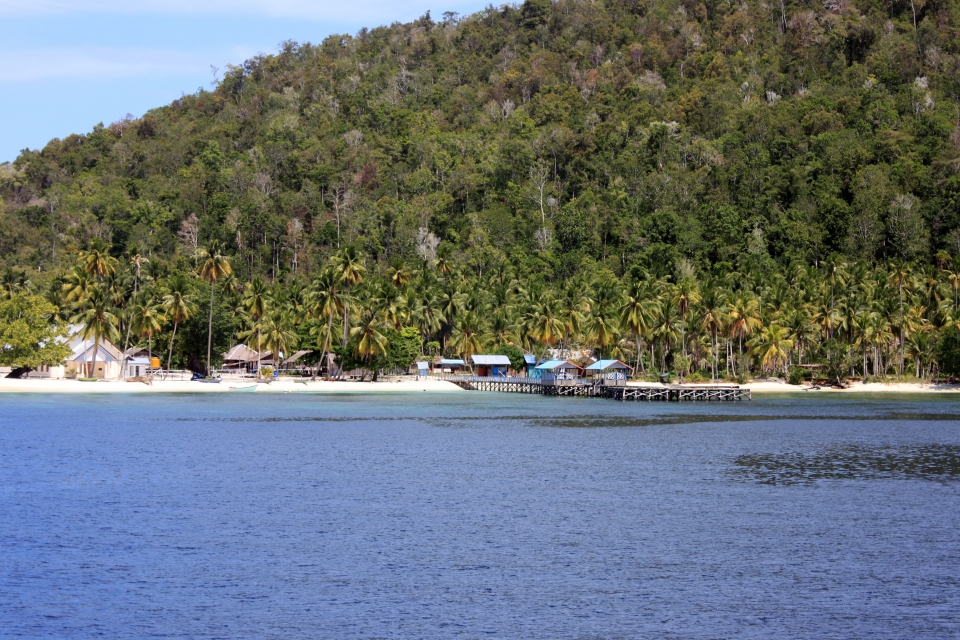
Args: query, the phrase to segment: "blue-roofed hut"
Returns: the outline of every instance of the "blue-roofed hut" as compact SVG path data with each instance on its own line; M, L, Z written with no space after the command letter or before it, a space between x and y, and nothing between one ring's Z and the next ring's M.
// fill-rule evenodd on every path
M537 360L536 356L531 354L524 354L525 374L529 377L534 377Z
M485 355L480 354L471 356L471 360L476 367L477 376L491 376L506 377L511 364L509 357L504 355Z
M600 360L586 367L585 371L595 379L605 386L625 386L627 379L632 371L632 367L618 360Z
M583 369L574 363L564 360L551 360L540 364L536 368L538 376L544 384L562 385L567 384L574 384L582 375Z
M465 367L465 361L461 359L453 359L441 358L439 365L442 373L458 373Z

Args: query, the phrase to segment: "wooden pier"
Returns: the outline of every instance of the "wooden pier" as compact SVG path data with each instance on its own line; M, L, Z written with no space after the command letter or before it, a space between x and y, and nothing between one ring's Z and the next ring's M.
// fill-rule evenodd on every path
M537 378L447 375L442 378L467 390L536 394L554 396L573 396L606 398L622 401L718 401L722 402L752 400L751 391L735 385L678 385L638 386L619 384L604 384L604 380L566 380L559 383L545 383Z

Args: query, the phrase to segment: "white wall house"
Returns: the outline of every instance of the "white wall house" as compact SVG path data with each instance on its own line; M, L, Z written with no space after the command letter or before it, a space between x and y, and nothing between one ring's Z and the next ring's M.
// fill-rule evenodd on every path
M108 341L102 341L97 345L96 362L94 362L94 340L81 340L74 349L73 353L66 361L65 370L67 375L75 374L79 377L106 378L119 378L124 357L121 351Z
M94 366L94 340L81 338L83 325L71 325L66 340L72 352L61 366L43 366L29 373L27 377L38 378L62 378L70 376L105 378L119 378L124 357L121 351L108 341L102 340L98 346L96 357L96 362Z
M30 372L27 376L29 378L40 378L61 379L65 377L65 366L63 365L52 366L46 365L41 365L40 367Z
M151 368L151 363L150 358L144 357L132 357L128 356L124 368L124 378L129 379L146 377Z

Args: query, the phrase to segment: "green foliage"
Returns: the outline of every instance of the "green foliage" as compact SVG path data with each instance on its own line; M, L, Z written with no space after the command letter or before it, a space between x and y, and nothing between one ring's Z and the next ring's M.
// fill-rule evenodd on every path
M904 5L849 5L838 11L798 4L692 5L681 10L666 0L649 3L526 0L519 6L489 7L474 15L364 29L354 37L336 34L317 44L286 42L279 51L232 66L216 87L177 99L142 116L52 141L0 168L0 263L48 271L69 265L74 251L106 237L116 258L130 250L175 261L213 240L223 243L245 281L259 274L274 280L314 274L332 252L352 244L367 261L414 260L433 253L427 233L448 247L452 263L480 273L508 262L554 281L604 265L621 275L636 266L665 275L682 258L717 276L748 264L817 264L834 254L869 263L898 257L928 264L938 249L960 254L960 134L954 109L960 66L958 32L947 9L918 8L917 26Z
M26 293L18 293L6 300L0 300L0 365L4 366L37 368L42 365L59 366L72 353L65 340L67 329L64 322L50 319L58 310L55 306L40 296Z
M850 371L855 363L855 360L850 353L847 345L836 339L828 339L823 342L821 346L823 354L823 362L826 366L826 373L828 380L835 381L840 384L846 381L850 376Z
M344 370L364 369L371 372L396 370L407 371L420 355L421 338L418 331L412 327L405 327L399 330L387 329L382 333L388 342L386 351L371 358L359 357L358 352L358 337L353 338L345 348L336 347L332 350L336 356L337 365Z
M492 349L490 353L494 355L506 355L510 360L510 365L513 370L519 372L525 371L526 366L524 358L524 352L518 347L512 344L501 344Z
M415 327L404 327L398 331L394 330L389 330L384 333L388 341L388 345L383 364L380 368L389 369L396 369L402 371L408 370L420 356L421 340L419 333Z
M789 376L788 380L789 384L798 386L802 384L804 380L805 376L804 370L800 367L793 366L789 368Z
M941 334L938 346L938 359L942 373L948 376L956 378L960 376L960 331L955 326L947 329Z

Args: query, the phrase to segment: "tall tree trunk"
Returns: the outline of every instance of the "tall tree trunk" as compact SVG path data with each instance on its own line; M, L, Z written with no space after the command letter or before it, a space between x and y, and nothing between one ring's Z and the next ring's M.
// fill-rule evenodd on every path
M642 371L643 375L646 375L645 367L644 367L642 359L642 355L641 342L638 334L636 338L637 358L637 367Z
M169 373L171 365L172 359L172 350L178 326L178 322L179 321L175 320L173 331L170 341L169 347L167 367L167 372Z
M126 323L126 332L124 344L124 358L123 362L125 362L126 356L126 352L129 346L129 341L131 325L132 324L131 319L128 319ZM138 277L135 277L135 285L134 290L133 299L135 299L138 291ZM125 377L124 367L121 364L121 377Z
M208 324L208 337L207 358L206 362L207 370L207 376L211 376L211 362L212 340L212 320L214 296L214 287L215 281L211 280L210 293L210 300Z
M95 378L95 369L97 358L97 354L99 346L99 335L95 335L94 347L93 354L93 359L91 371L89 373L86 377L90 377Z
M326 357L326 353L327 353L330 347L330 343L332 342L332 331L333 313L331 312L328 319L328 327L327 334L325 338L324 356ZM332 380L332 371L329 365L329 362L326 362L328 370L327 379L328 381Z
M319 374L320 367L324 364L327 364L328 372L327 379L330 380L330 368L327 362L328 357L327 356L332 328L332 315L331 315L328 326L328 330L324 339L321 358L317 365L317 367L314 378Z
M681 351L683 356L686 357L685 329L685 316L686 315L682 314L681 319Z

